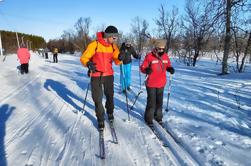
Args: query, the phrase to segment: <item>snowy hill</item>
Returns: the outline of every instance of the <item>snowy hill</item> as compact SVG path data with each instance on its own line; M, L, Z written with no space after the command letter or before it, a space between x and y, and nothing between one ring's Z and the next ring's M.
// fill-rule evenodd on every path
M142 117L146 104L146 91L144 86L139 84L138 61L133 62L132 71L132 85L134 93L129 91L129 105L133 103L135 93L142 87L143 91L130 114L131 120L127 121L126 100L124 95L120 93L119 78L119 67L114 65L115 73L114 95L115 107L115 126L119 143L114 145L108 123L106 123L105 134L105 143L106 159L102 160L99 156L99 147L97 126L93 103L91 97L91 93L88 93L84 115L79 111L82 107L89 79L86 75L87 70L79 63L79 57L59 54L59 64L44 59L33 53L30 64L30 73L26 75L21 75L16 68L19 64L14 54L8 56L4 62L0 61L0 77L1 83L0 92L0 123L1 127L0 138L0 166L8 165L13 166L25 165L32 166L63 165L67 166L88 165L126 165L157 165L183 165L175 160L171 144L167 147L162 146L162 143L145 124ZM163 114L166 127L171 130L173 134L177 136L184 150L188 153L201 165L251 165L250 157L251 149L251 79L250 65L248 72L241 74L232 74L225 76L217 76L221 66L210 60L201 60L196 67L187 67L172 60L176 71L173 80L169 105L170 111ZM165 89L164 110L166 106L167 89ZM145 76L141 74L142 84Z

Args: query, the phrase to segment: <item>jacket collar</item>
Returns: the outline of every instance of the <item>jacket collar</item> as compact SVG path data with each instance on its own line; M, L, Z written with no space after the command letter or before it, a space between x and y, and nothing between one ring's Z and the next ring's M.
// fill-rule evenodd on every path
M161 56L158 55L156 48L155 47L152 51L152 55L157 58L160 59L162 59L163 55L167 54L165 53Z
M97 41L103 45L103 46L107 47L111 46L111 44L106 42L103 37L104 36L104 32L97 32Z

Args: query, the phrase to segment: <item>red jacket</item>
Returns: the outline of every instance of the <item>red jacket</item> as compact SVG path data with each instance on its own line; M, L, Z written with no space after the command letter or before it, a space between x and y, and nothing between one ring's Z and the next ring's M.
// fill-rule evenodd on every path
M119 50L116 44L110 44L106 42L103 38L103 32L98 32L97 35L97 40L93 41L89 44L87 48L82 55L80 59L81 62L85 67L89 61L91 61L96 64L96 70L99 71L92 74L92 77L99 77L101 74L102 72L102 76L106 76L113 75L114 72L112 67L112 63L113 61L118 65L122 63L122 62L118 60Z
M166 82L166 69L169 67L171 67L171 63L169 58L167 54L165 53L160 57L153 51L146 55L144 60L140 67L141 71L141 72L145 73L145 69L148 67L150 67L152 69L152 73L147 76L146 85L147 87L156 88L161 88L165 86Z
M17 52L17 55L20 62L20 64L25 64L29 62L30 58L30 54L27 48L19 48Z

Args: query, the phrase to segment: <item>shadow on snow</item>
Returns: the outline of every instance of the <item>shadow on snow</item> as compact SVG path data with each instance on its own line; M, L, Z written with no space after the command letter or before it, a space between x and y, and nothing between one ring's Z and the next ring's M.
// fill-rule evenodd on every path
M5 129L6 127L6 122L10 116L14 109L16 109L15 107L11 107L7 104L5 104L0 107L0 165L3 166L7 166L6 155L4 145L4 138L6 133Z

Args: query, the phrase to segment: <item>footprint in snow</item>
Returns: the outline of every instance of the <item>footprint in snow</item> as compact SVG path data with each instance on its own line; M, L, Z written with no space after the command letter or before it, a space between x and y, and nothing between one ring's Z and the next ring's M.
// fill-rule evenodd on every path
M73 113L77 114L78 112L78 110L72 110Z
M220 141L215 141L215 144L218 145L222 145L222 146L226 145L224 142Z
M25 150L21 152L22 155L26 155L27 153L27 151Z

